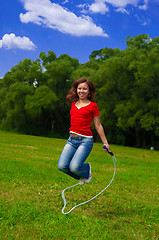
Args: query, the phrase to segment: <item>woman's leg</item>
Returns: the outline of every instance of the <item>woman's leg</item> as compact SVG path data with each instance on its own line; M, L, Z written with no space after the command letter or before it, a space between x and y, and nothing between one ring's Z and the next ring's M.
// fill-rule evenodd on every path
M58 169L63 172L74 178L79 180L80 178L80 177L70 171L70 163L77 149L77 148L71 140L71 138L69 138L61 154L58 164Z
M81 140L77 140L77 143L78 147L75 153L74 154L69 166L71 172L80 177L78 178L80 179L82 177L86 179L90 178L89 177L89 171L90 167L88 163L84 163L86 160L92 149L93 145L93 139L84 137L82 137Z

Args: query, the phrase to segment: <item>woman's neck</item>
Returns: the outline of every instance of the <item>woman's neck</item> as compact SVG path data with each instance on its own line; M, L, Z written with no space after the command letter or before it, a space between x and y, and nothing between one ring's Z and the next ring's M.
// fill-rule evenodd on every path
M78 99L77 103L82 104L87 104L91 102L89 99Z
M77 101L76 104L75 104L78 109L82 107L84 107L90 104L92 102L88 99L86 100L81 100L81 99Z

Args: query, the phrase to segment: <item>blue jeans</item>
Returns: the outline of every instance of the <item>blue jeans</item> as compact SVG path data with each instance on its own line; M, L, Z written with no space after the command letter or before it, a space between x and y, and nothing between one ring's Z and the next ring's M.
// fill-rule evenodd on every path
M89 168L90 168L88 163L84 163L92 149L93 145L93 140L92 138L82 137L74 137L70 136L61 154L58 164L58 169L63 172L74 178L79 180L82 177L88 179L89 177Z

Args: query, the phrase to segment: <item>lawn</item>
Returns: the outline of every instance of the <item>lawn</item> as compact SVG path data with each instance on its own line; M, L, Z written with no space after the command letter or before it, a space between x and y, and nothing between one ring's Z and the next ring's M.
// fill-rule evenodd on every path
M63 202L61 195L62 190L67 187L77 183L77 181L58 171L57 165L60 154L67 140L22 135L14 133L0 131L0 197L1 201L0 212L0 239L25 239L29 240L40 239L55 239L59 240L70 239L83 239L94 240L99 239L114 240L118 239L122 240L127 239L159 239L158 223L159 221L159 210L158 197L159 187L158 180L159 152L155 151L112 145L111 149L114 153L117 159L117 170L114 180L108 189L95 199L89 203L75 208L70 214L66 215L62 214ZM67 201L67 206L65 211L69 211L73 206L91 198L107 186L111 179L114 171L112 157L103 151L101 143L95 143L92 151L88 159L92 166L92 171L93 177L90 183L67 190L65 194Z

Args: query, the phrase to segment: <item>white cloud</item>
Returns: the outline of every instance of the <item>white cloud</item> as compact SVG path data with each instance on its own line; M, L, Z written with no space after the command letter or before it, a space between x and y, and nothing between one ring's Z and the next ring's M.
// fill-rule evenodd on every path
M65 1L61 3L64 4L68 3L68 0L63 0Z
M151 20L147 18L146 20L144 16L139 16L136 14L135 16L140 24L143 26L147 26L146 25L150 24Z
M80 8L82 13L87 14L89 13L89 9L88 11L90 5L86 3L82 4L76 5L76 7Z
M85 3L83 4L76 5L78 6L76 7L83 8L88 7L90 5Z
M114 6L117 7L126 7L127 5L131 5L136 6L139 1L140 0L103 0L104 2L109 3Z
M118 9L114 11L120 11L120 12L128 14L127 10L125 8L129 5L131 5L135 7L140 9L145 10L148 8L148 4L149 0L144 0L144 4L143 5L143 1L139 0L96 0L90 5L89 10L92 12L97 13L97 12L102 14L109 11L109 6L108 4L112 5L114 7Z
M21 36L16 37L14 33L10 33L12 34L5 34L2 39L1 41L0 39L0 48L15 49L31 50L35 50L36 46L33 43L29 38L24 36L25 37L19 37Z
M94 13L99 13L106 14L104 13L109 12L109 9L104 2L105 1L99 0L97 1L95 1L95 4L94 2L91 6L90 4L89 11L90 11Z
M124 14L125 13L129 15L129 11L128 11L124 8L118 8L114 11L119 12L120 12Z
M24 4L24 8L25 8L27 12L23 14L22 12L20 15L20 19L23 23L27 23L31 22L36 24L45 26L59 31L63 33L66 33L77 36L99 36L108 37L108 35L104 32L102 28L93 23L92 19L90 17L86 16L82 16L78 17L72 12L56 3L51 3L51 1L49 0L21 0Z
M139 9L143 10L147 10L148 6L148 1L150 0L144 0L144 5L139 6Z

